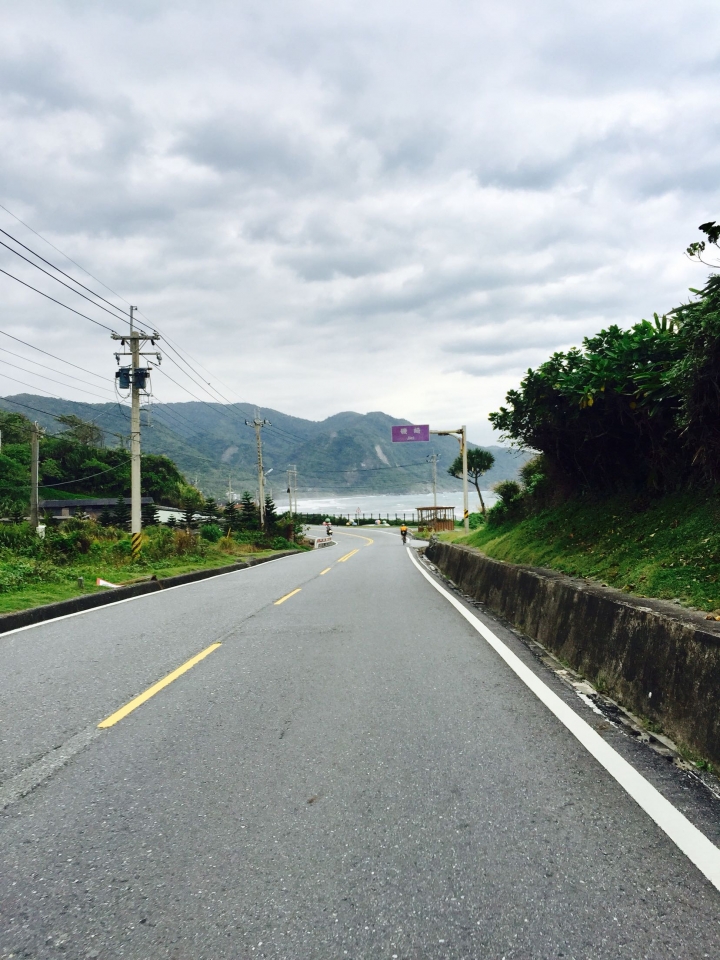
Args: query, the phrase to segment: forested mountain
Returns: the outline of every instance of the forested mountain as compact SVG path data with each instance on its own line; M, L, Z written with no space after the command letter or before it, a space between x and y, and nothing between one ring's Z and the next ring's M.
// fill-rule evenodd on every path
M408 421L379 412L364 414L341 412L322 421L310 421L265 408L256 408L250 404L225 405L210 403L190 402L153 405L142 413L143 452L168 455L191 482L196 483L205 494L225 498L230 483L234 492L255 488L256 478L256 441L254 429L244 423L258 414L271 422L262 432L264 464L275 491L284 491L287 484L286 470L291 463L297 466L299 497L310 494L338 494L352 490L359 494L420 492L429 490L431 469L425 458L434 451L439 452L438 489L460 489L461 483L447 475L447 468L458 453L459 445L453 437L433 437L431 443L392 444L390 426ZM96 424L103 432L106 447L129 445L129 407L118 404L90 404L26 394L0 399L0 409L22 413L40 423L50 433L60 433L63 428L53 417L71 414ZM496 457L496 465L486 478L486 485L514 476L528 455L502 447L488 447Z

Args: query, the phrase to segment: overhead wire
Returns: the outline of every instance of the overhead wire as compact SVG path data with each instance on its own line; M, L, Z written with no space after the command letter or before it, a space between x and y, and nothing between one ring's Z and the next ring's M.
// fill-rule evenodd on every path
M96 302L71 286L22 254L18 251L13 249L10 245L0 239L0 245L4 247L26 262L63 286L105 312L113 316L113 318L129 324L130 321L118 315L107 308Z
M126 312L82 283L32 249L8 232L0 228L0 232L11 239L17 244L54 269L70 280L110 306L115 310L124 313Z
M75 314L112 333L114 332L110 327L78 311L66 304L49 295L27 283L8 271L0 268L0 272L15 280L21 284Z
M90 374L103 380L110 379L105 376L71 362L59 357L28 342L6 332L0 329L0 334L5 336L33 349L62 363L73 367L85 373Z
M85 383L86 381L69 374L65 374L61 371L59 371L54 368L18 354L5 348L0 347L0 351L11 355L20 359L22 359L35 365L51 371L67 378L75 380ZM25 372L34 373L34 371L25 370ZM106 387L110 392L110 387ZM100 396L95 394L91 394L95 396ZM51 381L55 383L59 381ZM82 388L74 388L78 390ZM7 362L6 360L1 362ZM24 369L23 367L18 369ZM83 392L89 392L88 390Z

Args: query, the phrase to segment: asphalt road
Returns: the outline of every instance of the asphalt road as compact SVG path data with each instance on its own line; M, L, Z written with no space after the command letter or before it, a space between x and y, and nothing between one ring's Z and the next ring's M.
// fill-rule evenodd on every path
M219 960L223 958L489 958L719 958L720 954L720 893L439 592L422 576L393 532L376 530L370 544L356 533L335 531L339 545L0 636L0 797L8 804L0 817L0 957ZM604 721L540 663L513 633L483 614L474 614L715 844L720 844L720 802L690 777ZM218 642L206 656L110 727L97 725L162 678Z

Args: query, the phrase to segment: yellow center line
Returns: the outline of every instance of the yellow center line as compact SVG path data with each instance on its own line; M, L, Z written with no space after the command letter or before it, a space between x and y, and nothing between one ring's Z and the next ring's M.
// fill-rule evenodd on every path
M374 544L374 540L371 538L355 534L344 532L346 531L336 531L336 533L342 536L348 536L366 540L368 545Z
M329 567L320 572L320 575L323 575L330 571L333 568Z
M302 588L297 588L273 603L277 605L284 603L288 599L301 591Z
M132 700L120 709L98 724L98 728L108 728L114 725L136 709L195 665L221 646L217 641L187 661L182 665Z
M356 548L347 554L337 560L338 564L340 562L344 562L355 554L359 552L359 548Z

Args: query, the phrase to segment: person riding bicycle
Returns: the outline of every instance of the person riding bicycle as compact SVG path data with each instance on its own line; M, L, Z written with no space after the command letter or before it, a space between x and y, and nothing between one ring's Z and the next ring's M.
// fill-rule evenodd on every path
M408 527L403 523L400 528L400 532L402 539L402 543L406 545L406 540L408 533Z

